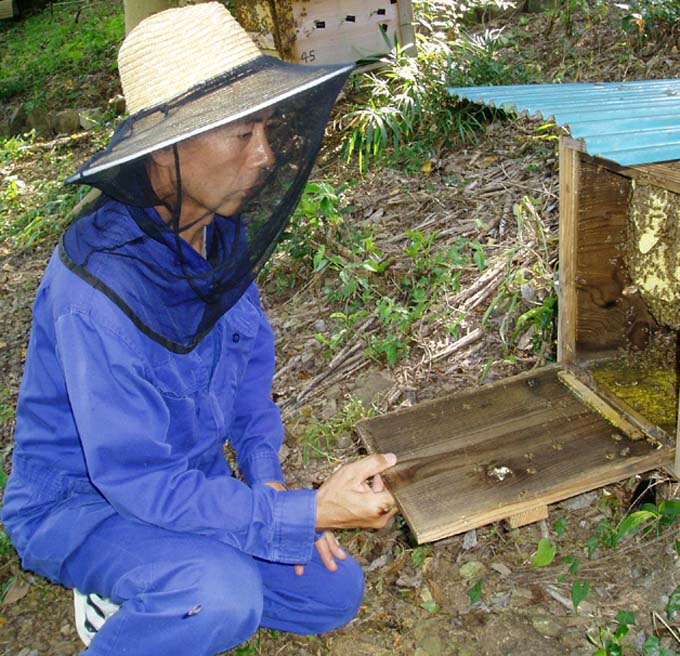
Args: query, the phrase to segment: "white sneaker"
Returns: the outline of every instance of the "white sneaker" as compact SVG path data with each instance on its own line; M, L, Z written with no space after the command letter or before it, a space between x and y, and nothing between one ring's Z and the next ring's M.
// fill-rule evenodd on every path
M86 595L74 588L75 623L78 635L84 644L88 646L96 634L101 628L107 619L119 610L119 606L107 599L94 594Z

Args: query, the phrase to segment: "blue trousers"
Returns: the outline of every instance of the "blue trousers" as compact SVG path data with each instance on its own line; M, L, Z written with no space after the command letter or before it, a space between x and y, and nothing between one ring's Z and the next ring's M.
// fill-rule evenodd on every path
M300 633L322 633L344 625L357 614L363 594L364 582L362 569L349 555L345 561L338 561L338 572L327 571L315 551L313 560L306 564L303 576L296 576L292 565L277 564L256 559L211 538L180 534L133 522L116 515L99 526L67 560L62 571L64 581L86 593L94 592L122 605L120 610L106 621L84 654L88 656L188 656L212 656L244 642L260 627Z

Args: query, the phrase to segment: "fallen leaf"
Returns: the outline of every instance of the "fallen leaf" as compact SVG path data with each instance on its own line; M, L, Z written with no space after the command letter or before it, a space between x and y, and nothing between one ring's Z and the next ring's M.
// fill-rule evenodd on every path
M28 581L17 578L15 578L9 587L2 602L2 606L7 606L17 602L26 596L30 588L30 584Z

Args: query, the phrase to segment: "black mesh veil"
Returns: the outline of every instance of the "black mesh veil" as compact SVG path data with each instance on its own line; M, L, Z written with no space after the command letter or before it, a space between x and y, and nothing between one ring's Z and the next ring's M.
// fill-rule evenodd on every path
M103 192L95 208L89 210L69 227L60 241L60 258L71 270L112 299L144 333L173 352L188 353L211 330L220 317L234 305L256 277L281 236L310 175L333 104L347 76L348 70L274 103L215 127L116 165L97 170L88 163L71 181L93 185ZM173 121L171 111L163 120ZM117 135L131 128L125 125Z

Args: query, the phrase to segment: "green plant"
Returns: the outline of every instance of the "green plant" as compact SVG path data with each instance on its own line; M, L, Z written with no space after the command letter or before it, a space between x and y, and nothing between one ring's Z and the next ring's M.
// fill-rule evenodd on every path
M417 32L415 44L395 44L381 62L384 68L378 73L368 73L357 81L353 102L348 111L339 117L338 123L345 136L343 147L345 157L349 161L356 157L360 172L365 171L371 162L381 160L389 151L393 160L418 164L416 170L448 141L454 138L473 141L485 118L494 112L477 105L461 102L451 97L447 88L456 84L511 82L518 79L520 67L503 65L498 56L498 50L508 44L500 32L487 32L484 36L459 35L459 23L464 13L481 5L508 4L497 2L439 2L417 2L415 10Z
M634 42L641 44L652 42L662 45L667 43L676 46L680 45L680 6L676 0L636 0L621 7L628 11L622 19L622 27L627 32Z
M636 624L635 614L627 611L622 611L617 614L615 619L616 625L613 631L608 627L601 627L595 636L591 633L587 634L588 639L597 649L592 656L621 656L624 652L624 647L623 640L630 630L630 626Z
M557 309L556 273L553 268L554 246L556 235L549 231L537 208L538 201L529 197L525 197L512 208L517 227L516 246L508 250L505 255L507 263L504 276L495 296L490 303L482 318L483 325L496 325L507 354L511 355L521 341L528 341L535 353L545 360L553 359L556 329Z
M117 48L124 35L124 21L121 3L98 2L75 10L72 3L56 3L47 11L38 12L18 22L3 21L0 25L0 40L4 41L0 55L0 101L5 102L18 95L22 95L29 109L54 105L63 106L69 102L87 98L95 80L104 71L115 70Z
M302 437L302 450L303 460L306 465L312 458L323 458L329 461L333 461L332 450L339 435L351 433L356 422L363 418L371 416L371 411L364 408L362 402L358 400L352 400L330 419L324 422L315 422L308 427Z

